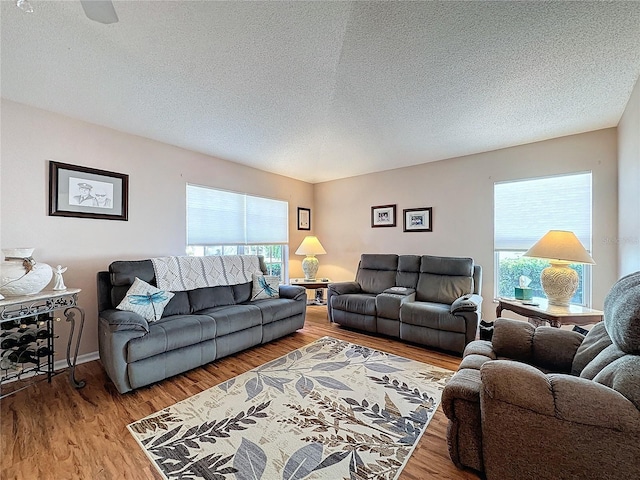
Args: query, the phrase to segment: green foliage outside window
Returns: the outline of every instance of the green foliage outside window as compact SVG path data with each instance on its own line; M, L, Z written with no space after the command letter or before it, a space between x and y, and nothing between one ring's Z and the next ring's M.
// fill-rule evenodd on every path
M518 257L516 258L500 258L498 270L498 297L514 297L514 288L519 286L519 279L521 275L528 276L531 280L529 287L532 291L534 297L546 298L540 282L541 273L543 269L550 265L548 260L525 257ZM584 304L583 293L583 264L573 264L569 267L576 270L580 279L577 291L571 300L571 303L580 304Z

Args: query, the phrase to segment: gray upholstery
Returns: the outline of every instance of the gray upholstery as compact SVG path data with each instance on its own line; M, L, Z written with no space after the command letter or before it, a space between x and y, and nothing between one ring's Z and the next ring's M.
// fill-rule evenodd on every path
M97 279L99 318L98 326L100 359L107 374L121 393L150 384L256 345L290 334L303 327L306 313L306 291L303 287L283 285L278 288L280 297L250 302L252 282L236 285L211 287L176 293L165 308L161 319L155 322L148 322L139 314L115 309L125 295L136 277L155 285L155 274L150 260L135 261L118 261L111 264L108 272L99 272ZM262 270L267 273L262 257L260 261Z
M640 284L640 271L615 283L605 300L604 321L594 326L585 337L570 331L548 327L534 328L526 322L506 319L495 320L493 341L474 341L467 346L458 371L443 390L442 408L449 420L447 435L450 456L455 464L483 472L488 480L540 479L545 480L585 478L616 479L640 478L640 356L635 343L640 333L640 292L634 289Z
M467 344L475 339L480 313L482 298L480 294L482 269L469 258L383 254L362 254L354 282L330 283L328 290L328 305L329 319L344 326L396 337L423 345L461 354ZM391 287L406 287L406 292L394 291Z

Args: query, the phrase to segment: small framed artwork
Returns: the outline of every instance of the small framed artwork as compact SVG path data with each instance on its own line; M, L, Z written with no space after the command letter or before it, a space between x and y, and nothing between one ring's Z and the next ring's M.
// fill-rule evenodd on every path
M396 227L396 205L385 205L383 206L375 206L371 207L371 228L384 227Z
M117 220L128 221L128 175L79 166L50 161L49 176L49 215L56 216Z
M311 230L311 209L298 207L297 211L298 215L298 230Z
M432 232L432 207L424 207L423 208L403 209L404 218L404 232Z

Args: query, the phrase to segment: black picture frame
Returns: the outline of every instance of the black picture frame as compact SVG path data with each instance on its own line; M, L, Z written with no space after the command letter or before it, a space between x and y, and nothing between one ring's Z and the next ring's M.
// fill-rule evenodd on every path
M371 206L371 228L392 227L396 227L396 206L394 203L393 205Z
M129 175L53 161L49 161L49 216L73 217L99 219L128 221L128 197Z
M432 232L432 223L433 219L432 214L432 207L423 207L419 208L403 209L403 232Z
M298 230L311 230L311 209L307 208L298 207L297 211L298 225Z

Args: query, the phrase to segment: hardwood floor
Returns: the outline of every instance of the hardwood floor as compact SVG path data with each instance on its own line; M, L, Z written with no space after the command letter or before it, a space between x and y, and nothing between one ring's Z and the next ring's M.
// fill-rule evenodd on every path
M1 480L64 479L155 479L162 479L126 428L128 424L309 343L325 335L331 336L453 370L457 369L459 358L386 338L367 335L344 329L328 322L326 307L308 306L305 329L263 346L258 346L137 391L121 395L106 376L99 362L95 361L78 366L75 377L88 381L86 387L77 391L70 385L66 375L57 375L50 384L41 382L0 401L0 449L1 463L0 476ZM446 419L440 406L401 475L400 480L449 479L479 479L474 473L457 469L449 459L446 443Z

